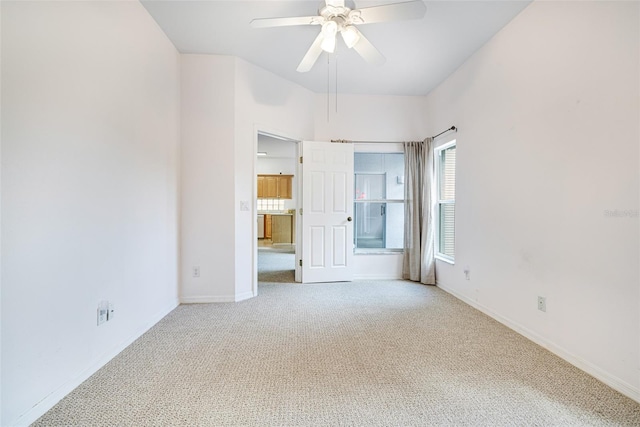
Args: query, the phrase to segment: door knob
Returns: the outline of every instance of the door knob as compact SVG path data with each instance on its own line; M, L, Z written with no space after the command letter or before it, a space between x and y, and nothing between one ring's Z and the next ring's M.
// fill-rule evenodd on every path
M352 217L348 217L347 220L347 221L351 222L352 221Z

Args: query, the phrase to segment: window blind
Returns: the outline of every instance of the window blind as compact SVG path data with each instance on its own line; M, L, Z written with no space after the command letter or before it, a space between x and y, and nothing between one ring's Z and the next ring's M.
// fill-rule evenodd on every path
M440 177L439 184L439 252L444 255L453 258L455 251L455 179L456 157L456 147L454 146L440 151L439 166Z

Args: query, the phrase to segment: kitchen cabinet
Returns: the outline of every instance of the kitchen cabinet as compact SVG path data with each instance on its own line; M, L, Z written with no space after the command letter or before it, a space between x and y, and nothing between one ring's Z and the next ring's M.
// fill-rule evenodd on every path
M278 198L288 199L292 199L292 176L288 175L282 175L277 177L277 190Z
M278 180L276 176L264 176L264 194L263 198L278 198Z
M264 176L260 176L260 174L257 178L257 198L265 198L264 195Z
M268 214L264 215L264 222L265 220L264 227L264 238L267 239L271 239L272 237L272 215Z
M258 175L257 180L258 198L269 198L276 199L274 198L291 199L292 197L292 181L293 175Z
M272 238L273 244L284 243L289 244L293 243L293 216L288 214L284 215L272 215Z
M264 239L264 230L265 220L265 216L261 214L260 214L258 215L257 216L258 236L259 239Z

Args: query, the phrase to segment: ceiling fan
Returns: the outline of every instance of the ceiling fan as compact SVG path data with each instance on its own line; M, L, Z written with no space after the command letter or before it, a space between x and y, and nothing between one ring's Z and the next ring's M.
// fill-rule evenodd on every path
M385 62L385 58L364 36L358 29L357 25L362 25L396 20L419 19L423 17L426 11L426 7L423 1L419 0L402 2L364 8L359 9L347 7L344 0L325 0L321 5L317 16L270 18L255 19L251 21L252 28L260 28L305 25L321 25L321 30L297 68L297 72L306 72L311 69L323 51L330 53L335 52L337 34L340 33L347 47L352 48L364 59L369 63L375 65L380 65Z

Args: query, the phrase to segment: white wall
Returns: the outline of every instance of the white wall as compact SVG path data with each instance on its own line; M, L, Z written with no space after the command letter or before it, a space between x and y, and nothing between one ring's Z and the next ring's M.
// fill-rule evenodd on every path
M316 94L315 99L315 139L319 141L326 141L334 139L344 139L362 141L390 141L423 140L427 135L425 133L427 128L424 116L424 96L390 96L338 94L338 113L335 112L335 99L331 96L329 116L327 120L327 94Z
M256 222L256 158L258 130L296 139L309 138L313 133L313 96L311 92L237 58L213 55L182 55L182 228L182 272L181 302L198 302L237 301L254 296L256 252L254 248L257 237ZM201 277L192 277L192 266L199 266ZM249 210L240 210L243 203L248 203Z
M329 116L327 120L327 94L317 94L315 98L315 140L324 141L335 139L345 139L359 141L396 142L422 140L428 136L426 120L424 116L425 98L421 96L387 96L338 94L338 112L335 111L335 98L331 95ZM398 254L355 254L354 259L355 279L402 279L402 256ZM362 152L387 152L402 151L402 144L357 144L354 150Z
M235 117L234 104L235 58L230 56L204 55L181 55L181 142L182 146L181 167L181 234L182 238L181 253L181 282L180 296L182 302L215 302L235 300L235 235L234 231L235 223L234 209L235 205L234 184L235 176L234 155L235 145L234 123ZM200 267L200 277L193 277L192 267Z
M439 285L511 326L624 393L640 401L639 217L639 196L639 6L637 2L534 2L449 78L428 96L426 114L433 132L454 124L460 128L457 135L456 265L436 264ZM547 297L547 313L537 311L537 296ZM629 211L631 216L607 217L607 211ZM470 266L470 281L464 280L463 267Z
M177 305L179 103L179 59L177 51L138 2L2 2L2 261L2 425L27 425ZM115 319L98 327L95 314L100 299L115 303Z
M235 173L236 245L235 249L236 265L236 297L240 298L255 295L256 290L251 285L257 283L257 252L256 248L257 230L255 201L257 197L256 171L257 131L261 130L273 134L297 140L309 139L313 137L314 121L314 100L315 96L312 92L251 64L237 57L236 62L236 142ZM253 207L251 211L240 211L238 207L241 201L250 201ZM253 252L253 257L247 256Z
M257 160L257 174L266 174L275 175L279 174L288 175L295 175L297 163L295 158L291 157L283 157L275 158L259 157ZM295 149L296 145L294 142L287 142Z

